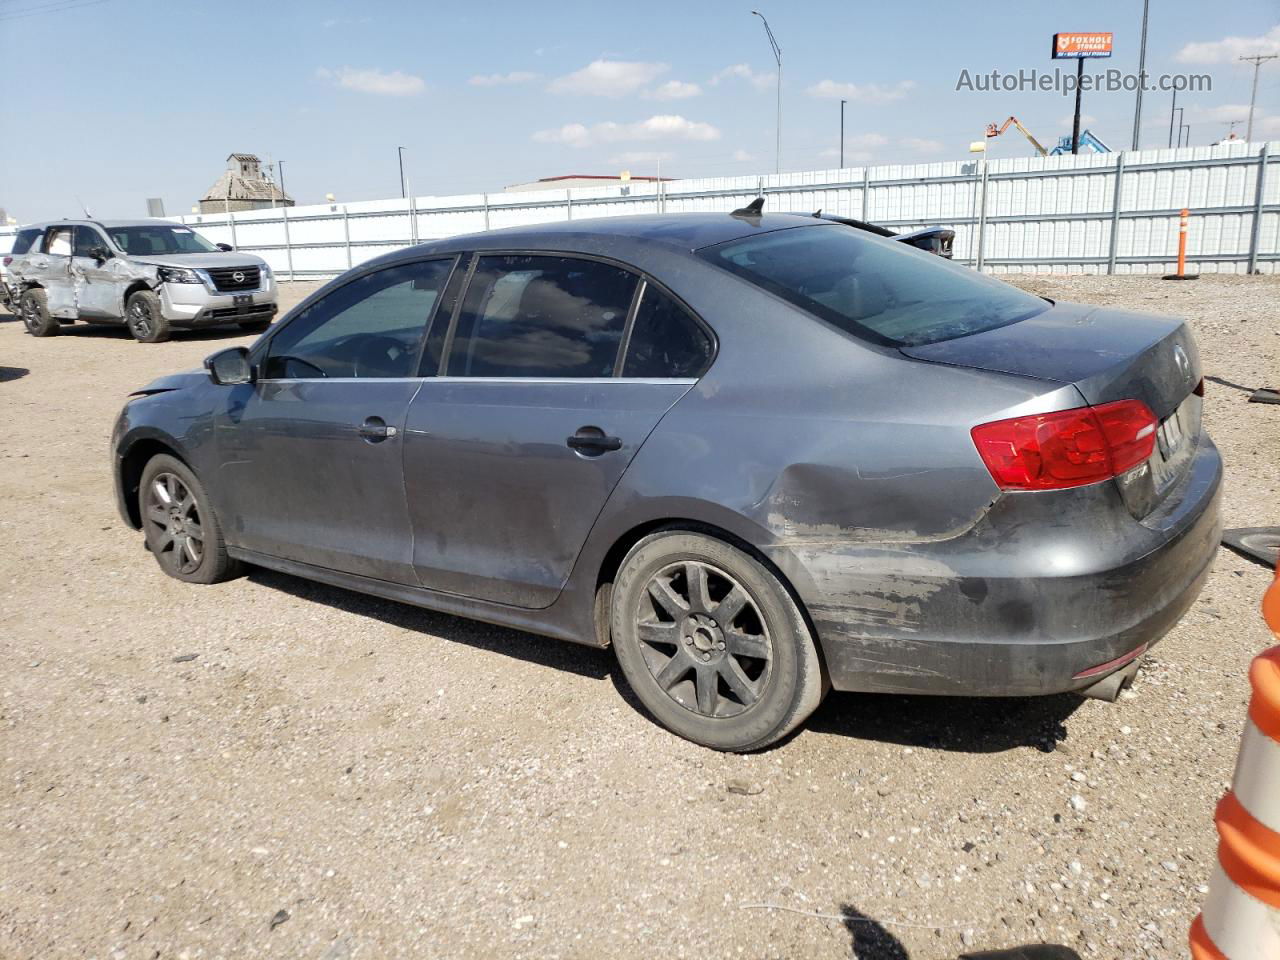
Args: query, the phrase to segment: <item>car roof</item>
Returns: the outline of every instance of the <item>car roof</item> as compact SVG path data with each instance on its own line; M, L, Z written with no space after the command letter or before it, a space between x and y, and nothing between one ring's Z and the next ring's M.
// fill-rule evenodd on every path
M90 218L63 218L65 219L47 221L24 225L18 229L24 230L35 229L44 230L54 226L67 225L94 225L104 228L139 227L163 225L168 226L181 227L186 225L181 223L163 219L101 220Z

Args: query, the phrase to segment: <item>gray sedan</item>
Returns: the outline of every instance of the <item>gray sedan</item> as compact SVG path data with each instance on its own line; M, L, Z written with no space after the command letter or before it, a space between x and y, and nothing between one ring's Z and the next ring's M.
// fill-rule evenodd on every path
M1044 300L915 248L836 221L753 211L579 221L453 238L394 253L353 269L312 295L252 346L214 353L203 370L162 378L134 394L119 417L112 443L119 510L167 574L196 584L228 580L248 563L396 600L599 647L612 645L631 688L656 719L681 736L722 750L755 750L789 733L813 711L828 690L1019 696L1074 691L1110 697L1201 590L1219 538L1220 457L1200 425L1203 384L1195 342L1181 320Z

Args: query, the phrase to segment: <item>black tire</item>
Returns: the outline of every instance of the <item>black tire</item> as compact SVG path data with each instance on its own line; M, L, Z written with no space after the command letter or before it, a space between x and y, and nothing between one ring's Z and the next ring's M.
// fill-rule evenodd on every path
M126 303L125 312L126 326L135 340L145 343L157 343L167 341L171 334L170 323L162 316L162 306L159 296L150 290L139 290L130 295Z
M272 323L272 319L259 319L249 321L241 322L237 324L239 328L247 333L260 333L269 329Z
M45 291L39 288L30 288L22 294L20 314L27 332L36 337L45 337L57 335L60 331L60 322L50 315L47 304L47 297Z
M768 568L745 552L712 537L683 531L662 531L640 540L624 559L612 590L610 625L616 657L632 690L661 725L689 740L718 750L740 752L758 750L785 736L808 718L827 692L820 660L806 623L791 595Z
M183 582L209 584L234 578L241 573L241 564L228 556L220 524L201 482L186 465L171 455L157 455L148 462L143 471L138 492L139 509L148 548L164 572Z

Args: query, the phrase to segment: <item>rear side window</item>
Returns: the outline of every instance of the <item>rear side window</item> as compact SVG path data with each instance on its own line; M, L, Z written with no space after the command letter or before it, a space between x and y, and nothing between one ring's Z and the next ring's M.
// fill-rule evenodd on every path
M514 255L480 257L468 287L446 368L449 376L519 378L611 378L638 279L626 270L604 263L567 257Z
M1046 301L971 269L892 240L878 238L860 230L834 223L771 231L703 249L701 256L853 335L883 345L920 345L977 333L1022 320L1048 309Z
M39 248L36 242L41 235L42 230L29 228L19 230L15 236L12 247L11 254L16 255L20 255L28 253L34 244Z
M713 346L711 339L683 307L652 284L645 285L637 311L624 362L622 376L634 378L695 378L704 373L712 358Z

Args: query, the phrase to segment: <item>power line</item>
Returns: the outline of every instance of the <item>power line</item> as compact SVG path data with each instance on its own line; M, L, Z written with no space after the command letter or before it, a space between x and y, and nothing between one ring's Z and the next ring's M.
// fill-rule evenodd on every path
M0 22L19 19L48 14L67 12L108 2L108 0L55 0L55 2L46 5L12 11L7 9L0 13Z

